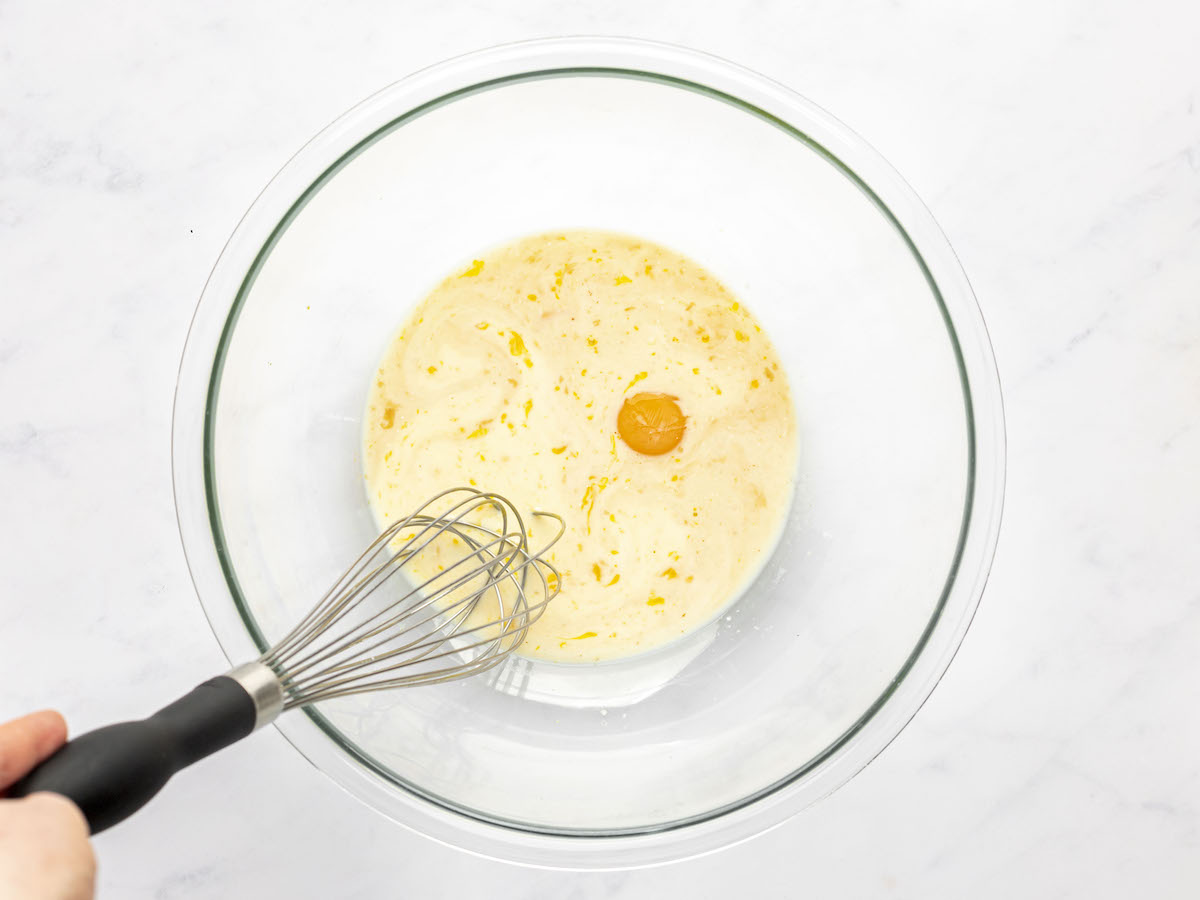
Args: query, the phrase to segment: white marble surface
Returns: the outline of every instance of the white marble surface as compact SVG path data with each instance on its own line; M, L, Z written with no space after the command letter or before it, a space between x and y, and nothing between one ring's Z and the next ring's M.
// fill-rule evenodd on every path
M1200 7L1183 0L1073 0L1003 3L728 0L722 3L364 2L50 3L2 0L0 8L0 719L42 705L59 705L77 730L148 711L224 663L192 592L175 527L169 469L169 424L176 367L194 303L223 242L260 188L298 146L350 104L421 65L498 41L566 33L621 33L685 43L744 62L791 85L840 116L888 157L932 207L971 276L994 339L1008 407L1009 471L1006 516L990 587L957 661L916 720L866 771L832 797L767 836L702 860L641 872L579 875L518 869L441 848L386 821L338 790L270 730L179 776L153 810L98 838L103 898L344 897L640 898L645 897L1196 897L1200 892L1200 588L1195 560L1200 528Z

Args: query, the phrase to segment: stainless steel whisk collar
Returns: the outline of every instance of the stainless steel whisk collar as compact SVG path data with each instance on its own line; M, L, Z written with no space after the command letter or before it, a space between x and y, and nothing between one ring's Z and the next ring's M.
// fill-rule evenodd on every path
M436 495L415 512L391 524L341 576L310 612L257 661L241 665L226 673L255 700L255 729L273 721L282 711L313 702L363 692L446 682L477 674L499 665L522 643L531 625L560 590L561 578L557 570L542 558L566 528L560 515L535 510L534 516L555 520L558 531L534 553L525 523L515 505L501 494L457 487ZM463 553L423 579L414 572L448 539L462 543ZM495 615L480 621L473 617L487 597L494 602ZM392 581L402 571L408 577Z

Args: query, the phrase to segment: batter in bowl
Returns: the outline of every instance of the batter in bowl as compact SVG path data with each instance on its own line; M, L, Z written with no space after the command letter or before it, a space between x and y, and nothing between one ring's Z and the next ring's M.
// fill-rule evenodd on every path
M547 558L563 573L562 592L533 626L520 652L529 657L566 662L590 662L627 656L664 644L713 619L760 567L780 532L791 499L796 447L794 412L786 377L770 340L744 306L699 265L673 251L637 238L603 232L577 231L528 237L487 254L449 276L419 305L392 341L370 390L365 420L363 458L370 505L381 525L415 508L436 491L459 485L477 485L509 496L522 510L547 509L564 516L567 531ZM527 519L534 547L557 526Z

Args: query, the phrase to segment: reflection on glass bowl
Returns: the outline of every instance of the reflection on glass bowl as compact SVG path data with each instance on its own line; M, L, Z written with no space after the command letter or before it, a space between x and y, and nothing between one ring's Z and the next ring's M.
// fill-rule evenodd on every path
M660 650L587 668L514 658L486 680L334 701L281 719L279 729L316 765L371 806L426 835L479 853L536 865L595 868L643 865L710 851L775 825L846 781L894 737L930 693L960 643L982 591L998 528L1003 480L1003 421L998 383L983 321L951 248L912 192L866 144L822 111L773 82L712 57L661 45L614 39L564 39L500 47L435 66L377 94L339 119L297 154L263 192L230 239L201 298L181 366L174 423L174 474L181 535L201 601L225 652L240 661L279 635L374 534L359 458L365 388L394 328L443 274L476 250L551 228L587 227L643 235L699 260L750 306L772 337L793 388L800 448L795 492L781 542L738 602L710 626Z

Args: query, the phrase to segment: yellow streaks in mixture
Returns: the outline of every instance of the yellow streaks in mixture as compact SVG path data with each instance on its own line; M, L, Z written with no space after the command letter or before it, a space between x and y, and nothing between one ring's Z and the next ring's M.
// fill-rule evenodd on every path
M364 429L364 468L371 507L381 523L408 512L441 488L469 483L507 495L521 508L535 546L551 536L552 528L528 516L535 507L563 514L568 530L549 556L563 574L562 592L533 627L521 653L557 661L582 662L625 656L661 645L709 621L733 598L772 547L788 508L795 465L795 421L787 379L766 333L741 302L695 262L645 240L602 232L569 232L535 236L504 246L462 265L410 313L372 380Z

